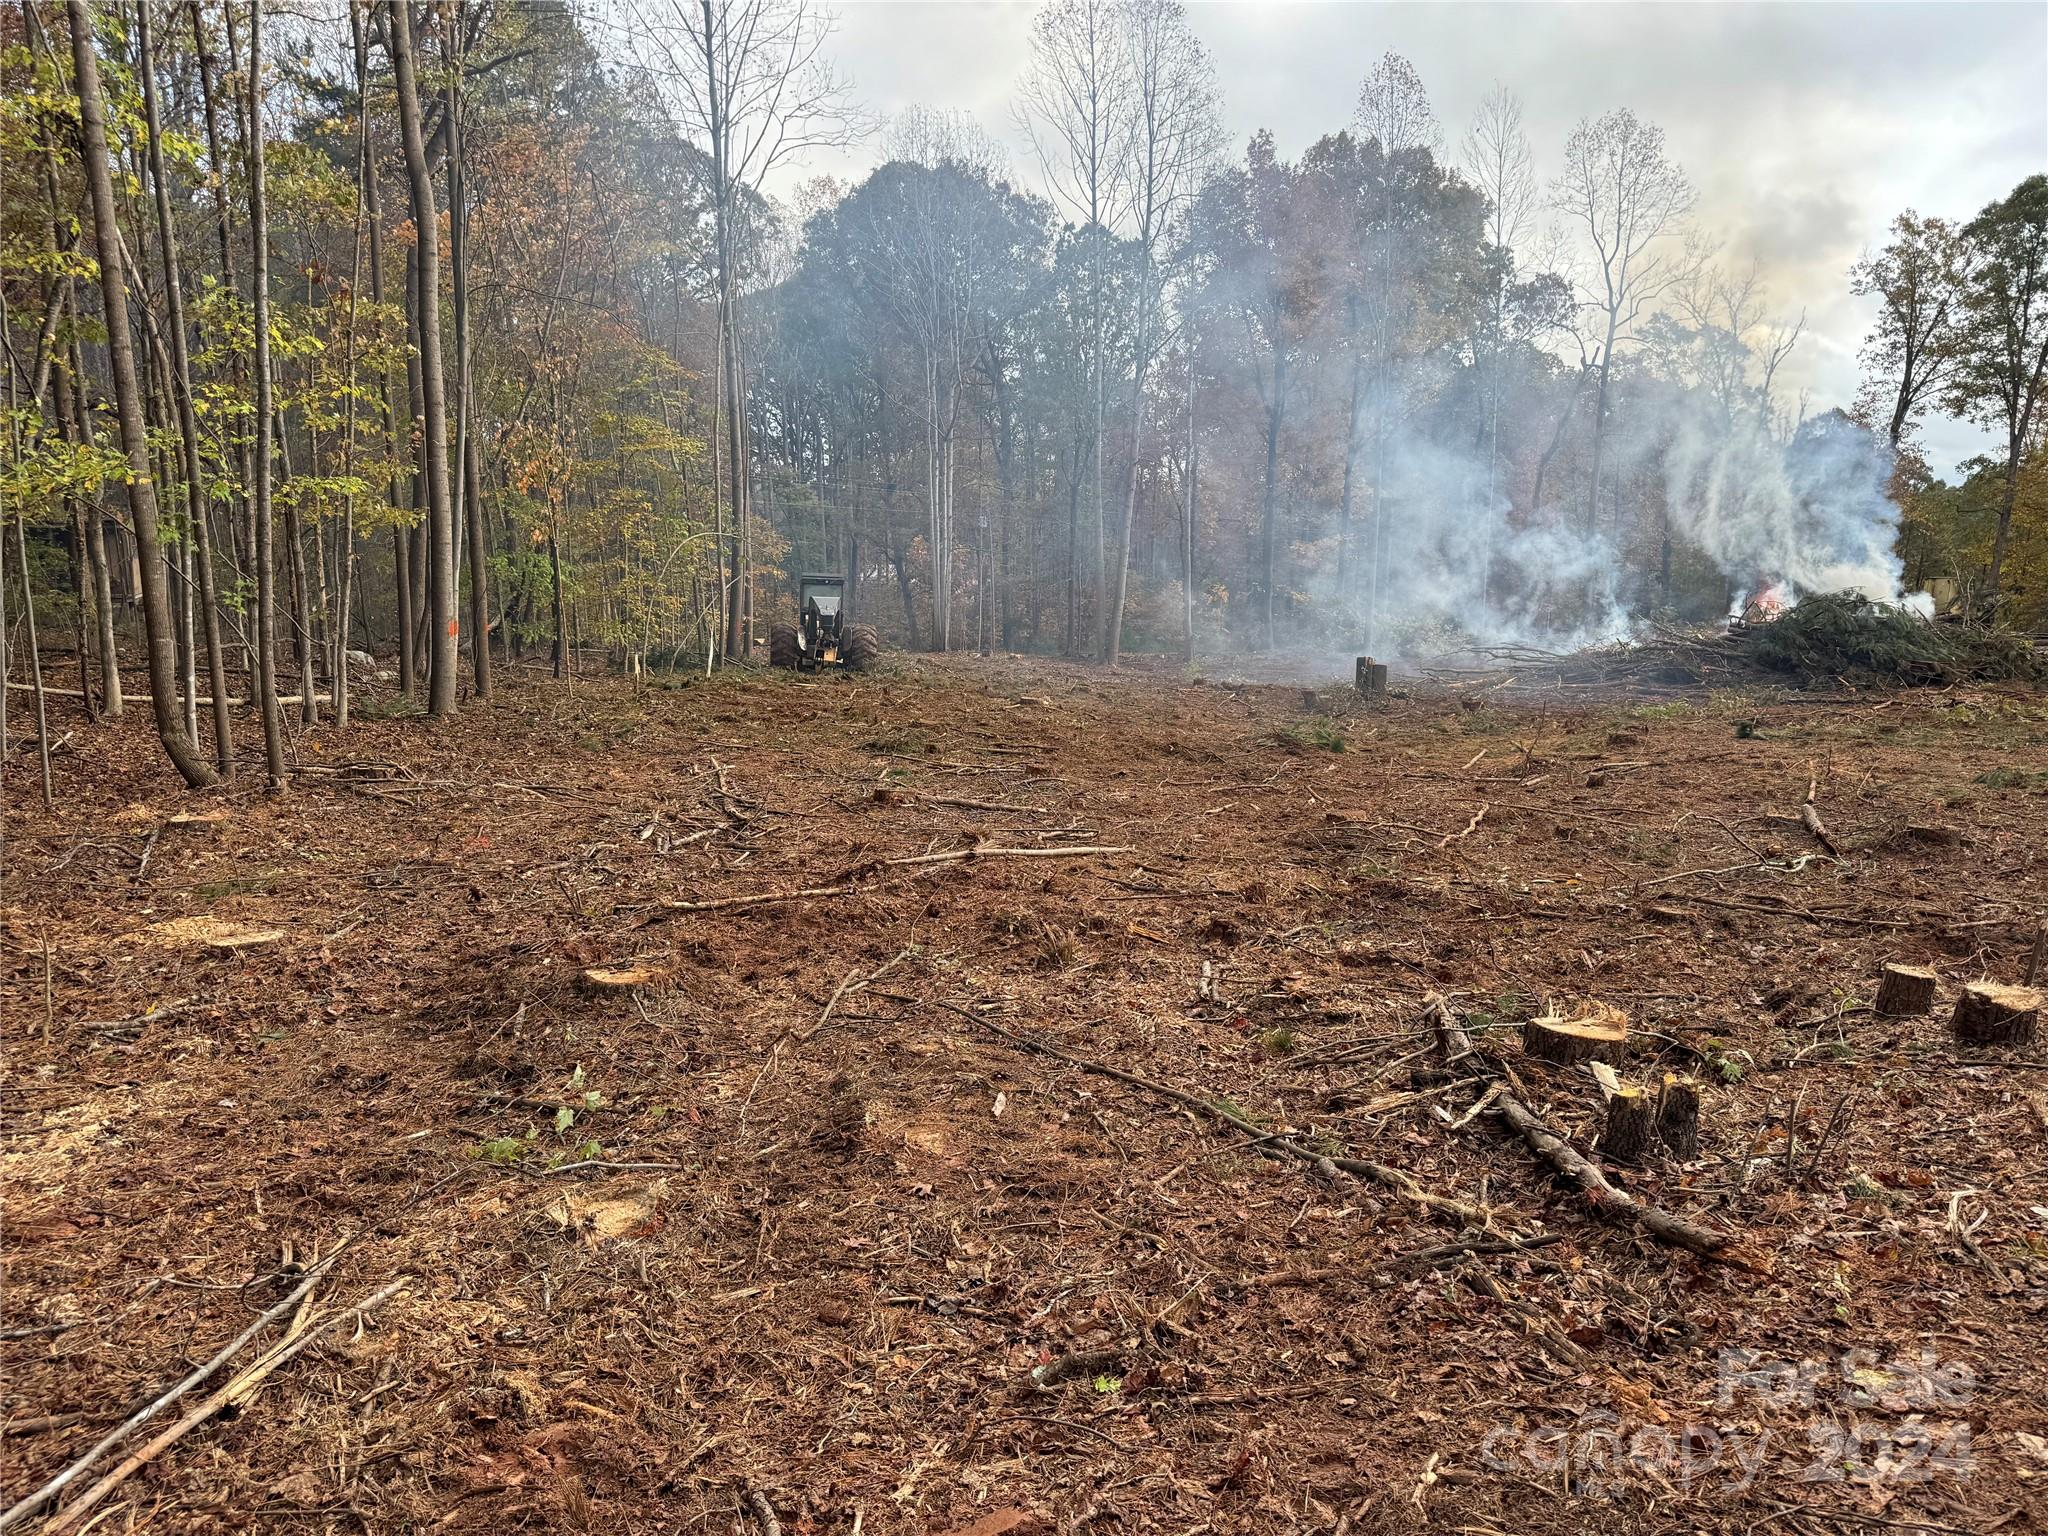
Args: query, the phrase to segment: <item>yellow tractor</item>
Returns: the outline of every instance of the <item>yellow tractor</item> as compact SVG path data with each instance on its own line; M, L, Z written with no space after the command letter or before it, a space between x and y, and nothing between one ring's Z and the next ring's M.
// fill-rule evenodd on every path
M799 614L797 624L778 624L769 631L769 658L771 666L809 672L827 668L859 673L872 667L882 651L879 636L871 626L847 623L844 612L845 580L838 576L806 575L799 580Z

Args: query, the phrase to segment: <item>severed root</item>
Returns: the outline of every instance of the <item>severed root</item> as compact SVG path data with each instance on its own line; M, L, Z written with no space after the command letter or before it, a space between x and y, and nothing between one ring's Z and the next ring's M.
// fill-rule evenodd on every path
M1874 1010L1879 1016L1898 1017L1921 1015L1930 1011L1934 1001L1937 979L1932 969L1889 963L1883 967L1874 1003Z

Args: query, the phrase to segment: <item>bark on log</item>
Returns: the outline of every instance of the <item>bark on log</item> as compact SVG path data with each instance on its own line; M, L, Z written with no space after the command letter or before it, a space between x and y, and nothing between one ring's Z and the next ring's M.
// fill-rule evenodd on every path
M1600 1145L1601 1153L1610 1160L1626 1163L1638 1163L1651 1145L1657 1128L1657 1104L1643 1088L1625 1084L1608 1099L1606 1120Z
M1697 1158L1699 1148L1698 1123L1700 1100L1700 1082L1692 1077L1667 1072L1663 1078L1657 1108L1658 1135L1671 1155L1682 1162Z
M1732 1237L1694 1223L1647 1202L1640 1201L1608 1180L1604 1173L1541 1121L1512 1091L1503 1090L1494 1101L1500 1113L1527 1145L1562 1177L1584 1192L1594 1213L1614 1224L1639 1227L1664 1243L1759 1273L1769 1272L1769 1256L1740 1243ZM1486 1071L1485 1062L1439 996L1431 1000L1430 1013L1436 1024L1439 1047L1448 1061L1476 1064Z
M1592 1003L1570 1020L1554 1014L1526 1021L1522 1039L1526 1054L1564 1065L1594 1060L1616 1065L1627 1053L1627 1015L1607 1004Z
M1970 983L1956 1001L1951 1027L1957 1042L1984 1045L2023 1045L2032 1043L2036 1036L2038 1017L2045 997L2035 989L1988 982Z
M1930 969L1900 964L1887 963L1882 970L1874 1004L1875 1012L1881 1016L1900 1017L1923 1015L1933 1007L1937 980L1936 973Z

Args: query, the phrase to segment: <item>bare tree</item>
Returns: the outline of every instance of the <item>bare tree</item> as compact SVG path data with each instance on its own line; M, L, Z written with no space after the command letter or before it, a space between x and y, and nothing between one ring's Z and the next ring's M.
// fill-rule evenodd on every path
M1095 417L1092 452L1097 619L1099 623L1107 601L1103 473L1106 397L1104 350L1105 308L1102 250L1127 169L1135 115L1127 28L1119 22L1117 0L1054 0L1034 17L1027 70L1019 88L1019 119L1058 203L1091 240L1090 365ZM1074 647L1078 620L1075 584L1070 578L1067 595L1066 644Z
M1410 245L1404 226L1412 208L1403 204L1420 191L1420 163L1440 146L1440 130L1420 77L1407 59L1389 52L1375 65L1363 84L1354 122L1366 140L1377 145L1383 160L1377 208L1370 211L1363 290L1363 333L1370 364L1370 397L1374 426L1372 513L1366 639L1367 651L1376 650L1384 571L1392 544L1392 517L1386 491L1386 471L1393 420L1403 389L1397 358ZM1348 429L1343 520L1347 530L1358 433L1360 369L1354 364L1350 425Z
M84 169L98 252L108 351L121 439L129 470L128 496L138 559L154 717L165 751L187 784L197 789L215 783L216 777L186 730L178 701L169 598L164 578L155 490L128 313L123 243L118 227L105 115L88 0L67 0L79 105Z
M1696 196L1683 170L1667 154L1662 130L1622 108L1594 120L1581 120L1566 143L1565 169L1552 186L1552 206L1582 234L1592 257L1590 268L1579 281L1579 305L1599 337L1595 357L1596 382L1586 523L1590 530L1596 523L1614 351L1634 339L1636 326L1668 291L1685 280L1693 268L1678 237Z
M745 382L739 340L741 204L777 167L812 150L844 146L866 134L867 120L851 103L847 87L822 56L832 17L811 0L629 0L623 23L628 35L661 65L657 77L676 126L708 147L715 226L714 267L718 309L724 466L732 522L726 617L726 653L736 657L746 649L750 552L748 537L749 446L746 437Z
M1208 54L1190 28L1180 0L1127 0L1119 8L1134 95L1129 168L1119 184L1123 217L1138 255L1137 313L1134 334L1130 442L1114 597L1105 616L1098 653L1113 667L1119 661L1143 441L1145 383L1156 347L1163 275L1160 253L1168 230L1194 196L1203 169L1215 153L1220 139L1217 87Z
M1880 310L1861 354L1870 394L1890 393L1886 434L1895 452L1924 405L1937 398L1959 363L1958 324L1969 268L1969 248L1958 225L1939 217L1922 217L1909 208L1892 221L1892 239L1875 255L1866 254L1849 270L1854 295L1879 299Z
M1499 437L1509 303L1521 248L1532 232L1540 195L1519 97L1497 81L1480 105L1461 147L1465 169L1487 202L1486 242L1497 265L1488 317L1484 424L1488 469L1486 491L1489 504L1498 496Z

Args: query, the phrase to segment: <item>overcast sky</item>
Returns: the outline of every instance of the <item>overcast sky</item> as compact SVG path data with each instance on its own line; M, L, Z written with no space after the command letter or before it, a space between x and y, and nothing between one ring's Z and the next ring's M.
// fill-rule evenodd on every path
M1808 390L1812 410L1847 404L1857 388L1855 356L1872 311L1849 295L1845 270L1903 208L1965 218L2030 174L2048 170L2048 5L2041 0L1936 4L1460 4L1190 0L1190 21L1215 58L1232 147L1268 127L1287 157L1350 120L1362 77L1385 51L1405 54L1422 74L1453 153L1481 97L1497 78L1520 94L1540 176L1549 179L1575 120L1625 105L1658 123L1701 192L1698 219L1739 263L1762 257L1777 310L1807 316L1807 335L1782 376L1788 391ZM842 0L830 50L864 102L886 116L913 105L965 108L1011 148L1018 180L1036 185L1036 170L1012 121L1012 90L1025 58L1032 5L991 0ZM1922 435L1937 474L1990 445L1987 436L1962 424L1930 420ZM874 152L815 160L806 170L856 178L876 161Z

